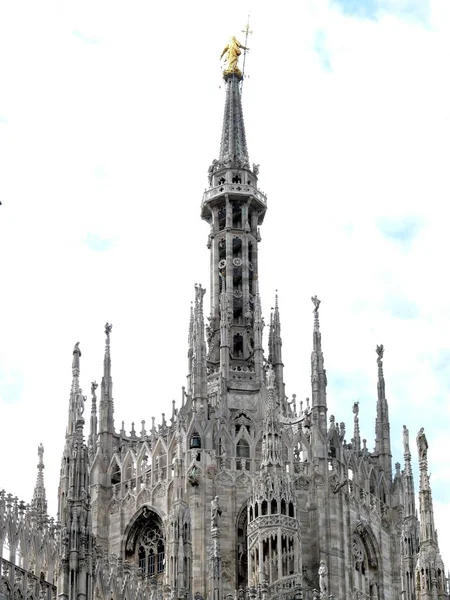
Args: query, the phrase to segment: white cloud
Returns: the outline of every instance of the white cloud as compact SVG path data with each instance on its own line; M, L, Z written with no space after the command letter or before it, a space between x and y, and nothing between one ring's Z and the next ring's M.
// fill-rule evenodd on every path
M171 399L179 399L186 372L188 314L195 282L209 283L208 229L198 216L208 165L218 152L223 103L218 56L229 35L245 25L248 9L235 2L225 11L222 3L127 3L127 8L116 2L62 4L51 1L0 6L0 78L3 90L0 102L0 249L3 290L0 315L0 368L23 378L20 402L1 395L2 434L0 452L15 459L2 464L2 486L28 500L33 490L37 443L44 442L47 486L51 511L56 511L56 490L67 412L72 347L79 339L82 350L82 383L85 393L102 372L104 322L113 321L112 348L117 428L124 417L126 428L170 408ZM345 16L334 3L312 0L299 3L256 3L250 8L252 30L243 98L250 158L261 165L260 185L268 194L269 206L260 244L260 283L266 315L279 288L284 344L285 377L288 393L308 397L312 322L310 296L317 293L322 300L321 321L329 387L329 407L350 428L352 401L361 399L362 433L372 447L376 391L375 344L385 343L385 371L396 460L401 459L401 426L406 419L412 433L425 425L431 448L442 439L449 414L447 370L450 301L444 261L449 252L447 229L449 184L446 172L450 134L450 91L446 75L450 44L450 13L447 1L431 1L428 24L385 13L376 21ZM377 227L380 219L415 218L423 225L407 245L391 241ZM117 242L106 252L94 252L85 244L88 235ZM332 70L325 69L314 47L318 30ZM414 318L398 318L403 305L418 312ZM443 510L437 509L437 525L443 531ZM435 496L437 506L448 507L447 498ZM450 550L443 547L444 559L450 565ZM351 379L356 384L342 387L337 383Z

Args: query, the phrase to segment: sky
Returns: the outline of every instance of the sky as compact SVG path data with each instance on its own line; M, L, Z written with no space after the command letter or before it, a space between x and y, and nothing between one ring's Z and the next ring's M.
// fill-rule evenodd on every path
M385 346L384 369L391 421L393 461L403 463L402 424L409 426L412 444L419 427L425 427L437 526L444 560L450 568L448 425L450 414L450 289L447 272L450 183L447 175L450 137L450 3L446 0L308 0L269 2L259 1L85 2L0 0L0 268L2 287L0 306L0 487L29 502L35 484L38 443L44 443L45 477L50 513L56 515L57 486L67 418L73 345L81 342L81 386L88 395L91 380L101 381L105 322L112 322L111 346L116 428L141 429L141 421L170 413L173 398L179 404L186 375L189 310L196 282L209 288L208 225L199 218L208 165L218 156L224 99L219 56L231 34L244 41L242 30L251 14L243 102L250 161L260 165L259 185L269 199L259 250L260 289L266 321L278 289L283 340L286 392L300 399L310 396L310 358L313 322L311 296L318 294L330 413L346 423L351 438L353 402L360 400L361 434L373 449L377 386L376 344ZM417 459L414 451L415 482L418 486Z

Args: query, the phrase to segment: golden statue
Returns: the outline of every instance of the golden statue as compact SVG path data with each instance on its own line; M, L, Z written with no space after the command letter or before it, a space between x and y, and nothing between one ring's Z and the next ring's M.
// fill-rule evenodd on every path
M236 73L242 75L241 71L238 67L238 60L241 53L241 49L249 50L239 42L233 35L230 39L229 43L224 49L220 57L221 60L226 53L227 53L226 59L228 64L224 72L225 74L230 73Z

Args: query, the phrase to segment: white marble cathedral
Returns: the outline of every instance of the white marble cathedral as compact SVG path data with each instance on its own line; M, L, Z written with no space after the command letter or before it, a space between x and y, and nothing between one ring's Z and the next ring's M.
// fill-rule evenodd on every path
M242 112L240 86L243 76L237 64L241 46L233 37L224 51L229 62L224 73L226 96L220 154L208 169L209 187L202 198L201 217L208 223L211 266L210 313L205 322L203 307L204 288L197 286L189 325L188 378L181 406L173 407L170 419L127 434L115 427L110 348L111 325L107 325L103 376L97 400L97 385L93 382L89 434L86 430L85 399L79 386L81 354L78 344L74 347L68 424L61 466L57 522L48 517L43 475L43 447L39 448L38 478L30 506L1 491L0 501L1 600L295 600L328 599L448 600L446 577L438 546L427 464L427 441L422 429L416 438L420 469L419 514L416 510L408 430L404 428L404 469L397 463L392 471L389 418L383 373L383 346L377 346L378 383L375 449L369 450L359 432L358 404L354 404L353 432L327 414L327 383L319 324L319 299L313 299L313 344L311 358L311 399L299 403L285 396L279 309L276 301L268 328L268 354L263 351L264 324L258 288L258 244L268 202L258 187L258 165L250 167Z

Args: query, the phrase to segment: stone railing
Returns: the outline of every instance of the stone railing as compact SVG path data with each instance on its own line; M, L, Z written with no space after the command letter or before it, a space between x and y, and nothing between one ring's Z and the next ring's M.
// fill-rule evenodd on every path
M202 206L207 201L223 194L241 194L246 196L251 195L265 205L267 204L267 200L266 195L252 185L246 184L235 184L225 183L205 191L203 195Z
M37 576L33 573L29 572L2 558L0 561L0 571L1 575L0 580L0 598L7 600L11 600L19 598L39 598L39 600L56 600L56 587L52 584Z

